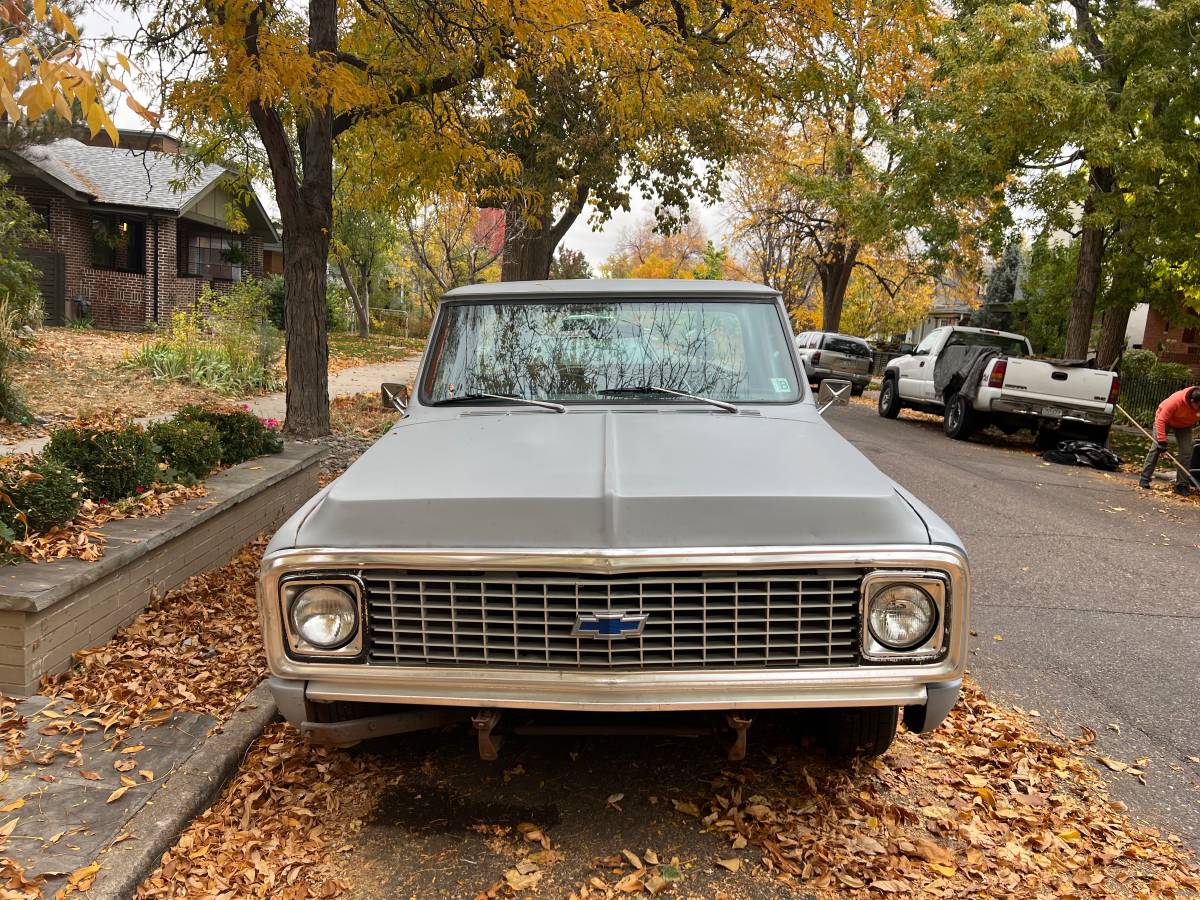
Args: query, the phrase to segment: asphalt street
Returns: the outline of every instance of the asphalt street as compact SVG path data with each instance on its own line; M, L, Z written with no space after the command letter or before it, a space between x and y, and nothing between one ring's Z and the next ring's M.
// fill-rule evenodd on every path
M1200 664L1200 506L1140 491L1132 477L1047 464L1030 451L990 445L987 433L966 443L950 440L928 416L885 420L863 405L830 410L829 422L887 474L919 497L956 529L968 549L975 583L970 672L990 695L1035 713L1043 726L1077 738L1083 725L1096 732L1095 753L1131 765L1143 758L1144 784L1135 776L1101 769L1112 782L1112 794L1129 805L1131 813L1200 849L1200 763Z

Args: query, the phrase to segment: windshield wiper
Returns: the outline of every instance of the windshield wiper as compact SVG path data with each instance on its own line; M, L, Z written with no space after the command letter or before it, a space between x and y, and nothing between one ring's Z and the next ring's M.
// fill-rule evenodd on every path
M646 385L637 387L628 387L604 389L597 392L602 395L612 395L646 393L664 394L682 397L709 404L725 411L736 414L739 410L734 404L700 395L675 390L655 385Z
M462 402L489 399L511 401L535 406L559 413L567 412L566 406L554 402L532 399L514 395L497 394L479 391L472 393L451 397L431 403L435 406L439 406Z

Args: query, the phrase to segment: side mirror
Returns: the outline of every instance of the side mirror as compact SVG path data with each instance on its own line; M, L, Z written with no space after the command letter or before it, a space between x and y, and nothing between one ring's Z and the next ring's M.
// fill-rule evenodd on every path
M842 380L826 379L821 382L817 398L818 412L823 414L831 405L844 406L849 404L852 385L850 381Z
M380 388L382 408L389 411L396 410L405 413L409 400L409 390L406 385L395 383L382 383Z

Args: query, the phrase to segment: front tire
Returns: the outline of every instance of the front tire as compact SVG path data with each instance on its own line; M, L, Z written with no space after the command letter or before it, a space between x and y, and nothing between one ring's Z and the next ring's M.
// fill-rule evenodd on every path
M880 706L829 710L822 720L818 742L830 755L847 758L880 756L888 750L896 734L899 715L898 706Z
M976 427L974 411L966 397L961 394L955 394L947 403L944 414L944 433L952 439L965 441L969 439Z
M882 381L878 404L878 413L882 418L895 419L901 411L902 404L898 390L897 378L887 377Z

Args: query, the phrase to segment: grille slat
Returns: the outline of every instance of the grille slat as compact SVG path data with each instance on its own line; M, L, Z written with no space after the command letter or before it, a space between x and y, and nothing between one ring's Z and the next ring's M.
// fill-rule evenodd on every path
M678 668L816 668L857 664L861 572L856 570L690 571L625 575L604 575L531 572L425 572L413 570L367 570L362 573L367 593L370 663L380 665L493 666L536 669L664 670ZM571 635L578 615L613 611L648 614L642 635L609 640Z

